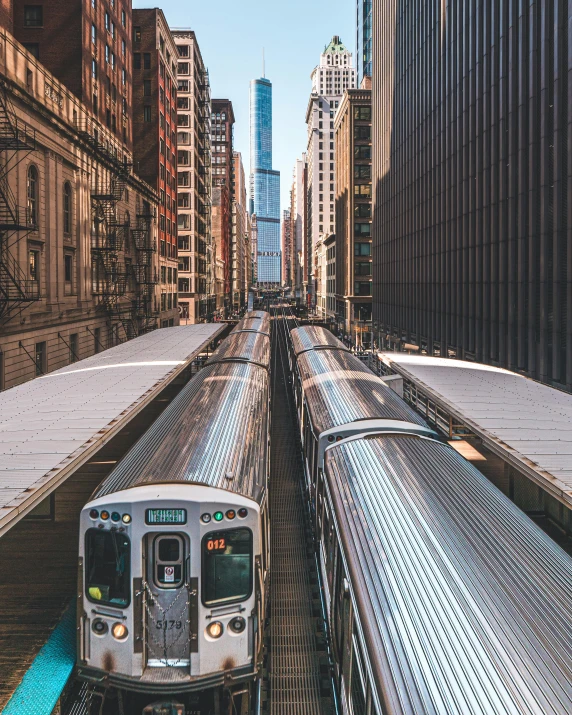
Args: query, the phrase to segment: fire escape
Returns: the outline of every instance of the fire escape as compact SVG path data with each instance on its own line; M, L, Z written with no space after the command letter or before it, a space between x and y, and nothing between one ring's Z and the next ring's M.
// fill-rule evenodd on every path
M28 209L17 205L16 199L9 185L9 175L23 159L36 149L35 131L17 117L9 99L5 83L0 80L0 149L3 154L0 163L0 323L6 322L18 314L31 303L40 299L40 286L38 281L28 279L20 267L11 250L27 234L36 228L33 218Z
M216 308L214 265L212 242L212 199L211 195L212 177L211 161L212 157L211 140L211 96L208 70L204 70L202 76L200 84L199 113L199 149L200 161L199 172L203 180L202 186L199 182L201 198L198 209L203 225L203 239L199 238L199 260L202 266L202 275L199 273L199 314L202 319L207 320L211 319Z
M151 224L153 217L149 209L145 209L142 215L137 215L135 227L131 227L129 218L120 215L118 204L123 198L131 172L131 165L122 162L113 144L101 141L98 126L90 121L80 133L98 157L102 158L108 170L92 174L91 198L92 220L92 252L93 292L99 296L99 300L116 332L115 338L119 343L133 338L156 327L153 309L153 285L158 281L152 265L152 255L156 250L151 239ZM126 254L130 232L135 250L134 255L127 258Z
M157 328L157 314L153 304L155 287L158 282L158 276L153 258L158 249L152 234L152 224L154 217L148 204L144 202L142 212L136 216L137 222L131 232L136 252L136 262L131 266L137 288L137 292L133 302L133 310L139 326L139 335Z

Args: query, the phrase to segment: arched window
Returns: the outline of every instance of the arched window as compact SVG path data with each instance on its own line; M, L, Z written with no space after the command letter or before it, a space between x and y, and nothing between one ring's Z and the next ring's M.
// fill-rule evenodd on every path
M38 221L38 203L39 181L38 172L35 166L31 165L28 170L27 184L28 217L31 224L37 227Z
M64 184L63 207L63 214L64 234L71 234L72 230L72 190L68 181Z

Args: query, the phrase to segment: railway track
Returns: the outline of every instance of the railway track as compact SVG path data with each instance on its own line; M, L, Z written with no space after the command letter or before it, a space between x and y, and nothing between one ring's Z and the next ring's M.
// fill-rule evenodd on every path
M283 309L275 311L272 332L273 366L270 491L271 539L270 622L267 644L267 699L264 712L274 715L329 715L334 712L331 694L331 682L314 546L303 489L302 459L295 419L286 344L290 324L295 320Z

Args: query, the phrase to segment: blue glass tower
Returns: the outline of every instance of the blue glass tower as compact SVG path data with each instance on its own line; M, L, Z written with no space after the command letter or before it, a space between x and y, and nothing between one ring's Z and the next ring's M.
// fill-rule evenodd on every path
M280 172L272 170L272 83L264 78L250 81L250 131L251 165L250 188L250 212L257 214L258 236L257 254L258 272L258 283L281 283L280 193Z
M356 47L358 78L358 87L364 76L372 77L372 23L373 19L372 8L372 0L357 0L357 24Z

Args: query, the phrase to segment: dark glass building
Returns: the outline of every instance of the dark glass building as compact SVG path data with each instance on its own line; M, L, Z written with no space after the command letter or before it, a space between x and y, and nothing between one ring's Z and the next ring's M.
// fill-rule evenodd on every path
M272 83L264 78L251 81L250 88L250 137L251 159L250 212L256 214L258 227L257 278L258 283L281 284L281 241L280 218L280 172L272 170Z
M568 390L572 389L572 179L570 84L572 63L567 2L503 3L472 0L461 3L432 0L417 14L405 0L375 4L373 22L373 182L374 186L373 249L374 270L373 315L375 336L383 346L393 347L409 343L430 354L474 360L508 368Z
M357 68L358 78L358 86L360 86L363 76L372 76L372 32L373 4L372 0L357 0L357 22L356 45Z

